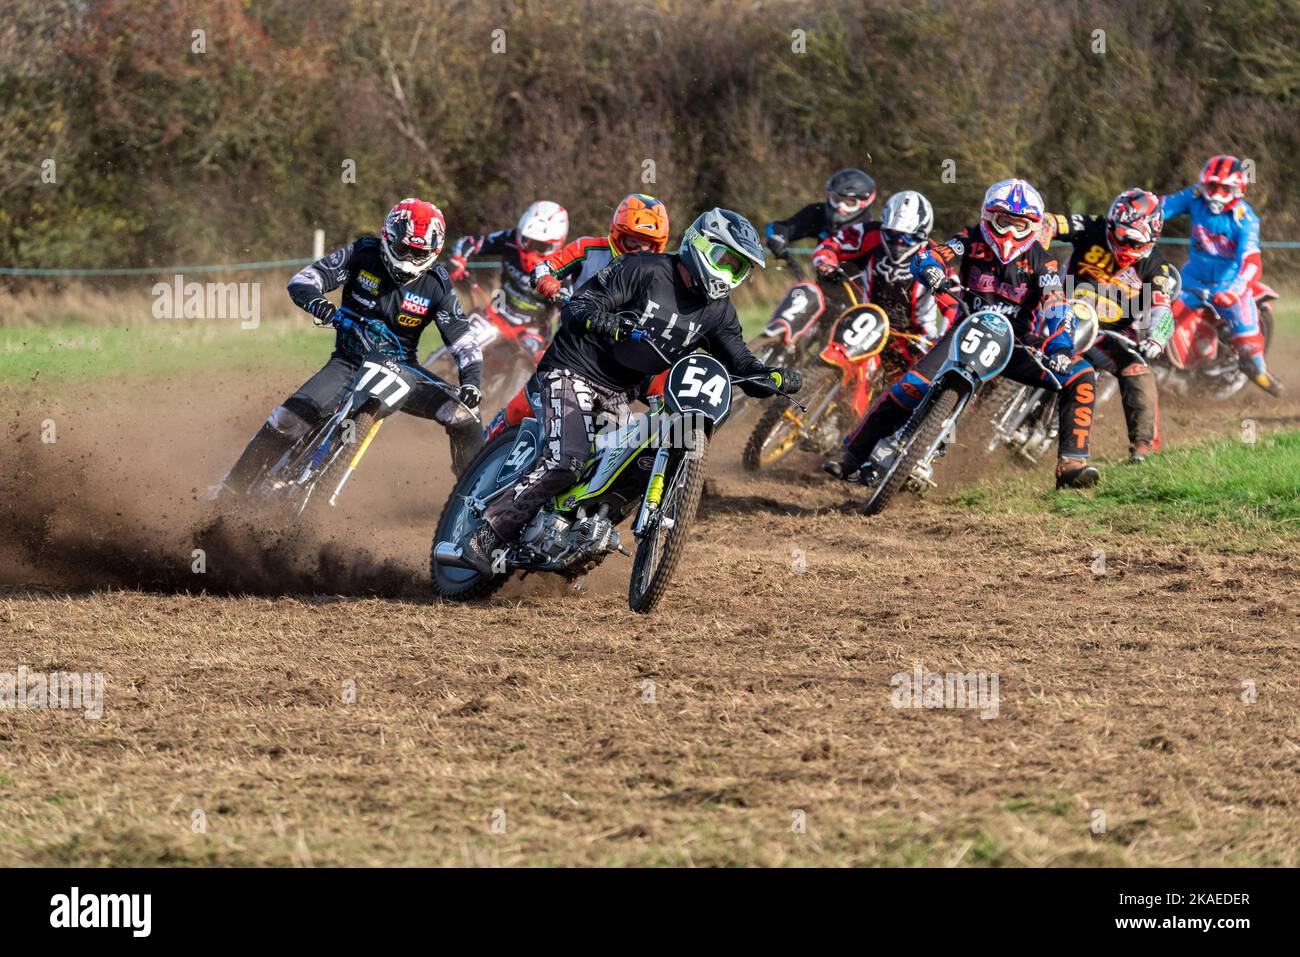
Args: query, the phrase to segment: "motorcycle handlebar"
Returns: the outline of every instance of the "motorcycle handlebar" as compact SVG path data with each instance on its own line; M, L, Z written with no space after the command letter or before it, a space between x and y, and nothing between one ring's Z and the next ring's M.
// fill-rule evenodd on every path
M807 407L788 394L771 384L770 378L763 376L736 376L728 374L731 384L750 383L767 387L773 395L784 399L800 409L803 413L807 414ZM665 364L671 366L673 362L652 338L646 334L645 330L638 328L628 328L627 337L629 341L643 343L650 346ZM628 319L623 318L624 327L627 328ZM621 318L627 314L619 314Z

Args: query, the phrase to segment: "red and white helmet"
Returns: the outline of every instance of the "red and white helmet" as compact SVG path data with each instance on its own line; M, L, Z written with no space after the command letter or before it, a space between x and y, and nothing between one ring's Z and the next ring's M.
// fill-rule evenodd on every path
M1163 216L1159 198L1150 192L1137 188L1131 188L1118 195L1113 202L1107 215L1106 233L1111 252L1121 267L1129 267L1146 258L1151 252L1163 228Z
M519 249L521 264L526 271L530 271L545 257L558 251L566 240L569 226L568 214L565 208L551 201L536 201L525 210L516 227L516 241Z
M981 211L981 229L983 237L1001 262L1009 263L1028 250L1037 239L1044 215L1044 203L1038 191L1024 180L1012 178L1000 181L987 188Z
M1244 196L1247 183L1247 177L1242 162L1234 156L1223 154L1211 157L1202 169L1200 179L1202 193L1212 213L1217 214L1231 207Z
M385 219L380 236L382 257L394 280L399 284L404 284L420 277L430 269L443 247L446 229L443 213L433 204L414 198L406 198L392 208Z

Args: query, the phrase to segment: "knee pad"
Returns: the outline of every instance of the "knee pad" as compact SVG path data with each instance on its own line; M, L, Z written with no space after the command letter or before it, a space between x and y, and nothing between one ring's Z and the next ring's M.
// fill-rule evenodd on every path
M311 428L313 423L294 410L285 405L280 405L273 411L267 421L269 427L291 441L295 441L307 433Z

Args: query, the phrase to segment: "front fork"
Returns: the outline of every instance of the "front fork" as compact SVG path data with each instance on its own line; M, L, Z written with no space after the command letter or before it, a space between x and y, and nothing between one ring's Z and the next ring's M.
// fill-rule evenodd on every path
M647 482L646 491L636 520L632 528L634 536L638 539L643 535L661 505L665 482L665 478L672 450L671 439L673 427L680 417L674 416L670 418L660 418L660 423L667 423L667 441L661 431L660 442Z

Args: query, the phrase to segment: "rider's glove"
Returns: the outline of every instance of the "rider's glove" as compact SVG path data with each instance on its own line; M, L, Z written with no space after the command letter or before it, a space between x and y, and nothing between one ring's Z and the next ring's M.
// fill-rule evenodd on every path
M621 337L622 328L620 319L615 315L598 311L588 319L587 328L590 333L612 342L618 342Z
M1146 338L1138 344L1138 351L1143 357L1149 361L1153 360L1163 353L1166 345L1155 338Z
M1057 375L1063 375L1068 372L1074 363L1074 358L1071 354L1064 352L1058 352L1047 358L1046 365L1051 372Z
M465 280L468 276L467 264L467 260L461 256L454 255L450 257L450 261L452 268L449 274L449 279L454 282Z
M313 316L315 325L322 327L334 323L337 308L328 300L322 297L313 300L304 308Z
M1217 292L1212 298L1213 305L1223 308L1229 308L1235 305L1239 300L1239 295L1229 290Z
M802 376L796 369L785 367L768 369L768 374L777 390L787 395L795 394L802 388Z
M542 276L536 281L535 285L536 291L549 300L553 300L561 294L563 290L563 285L561 281L553 275L548 274Z
M470 409L476 408L480 405L482 396L481 391L478 386L470 384L465 384L460 386L458 393L458 399L465 406Z
M819 275L825 278L829 278L839 270L840 266L839 260L834 251L827 249L820 249L812 256L812 264Z
M774 232L767 237L767 245L774 256L779 258L785 255L788 245L788 241L785 236Z

